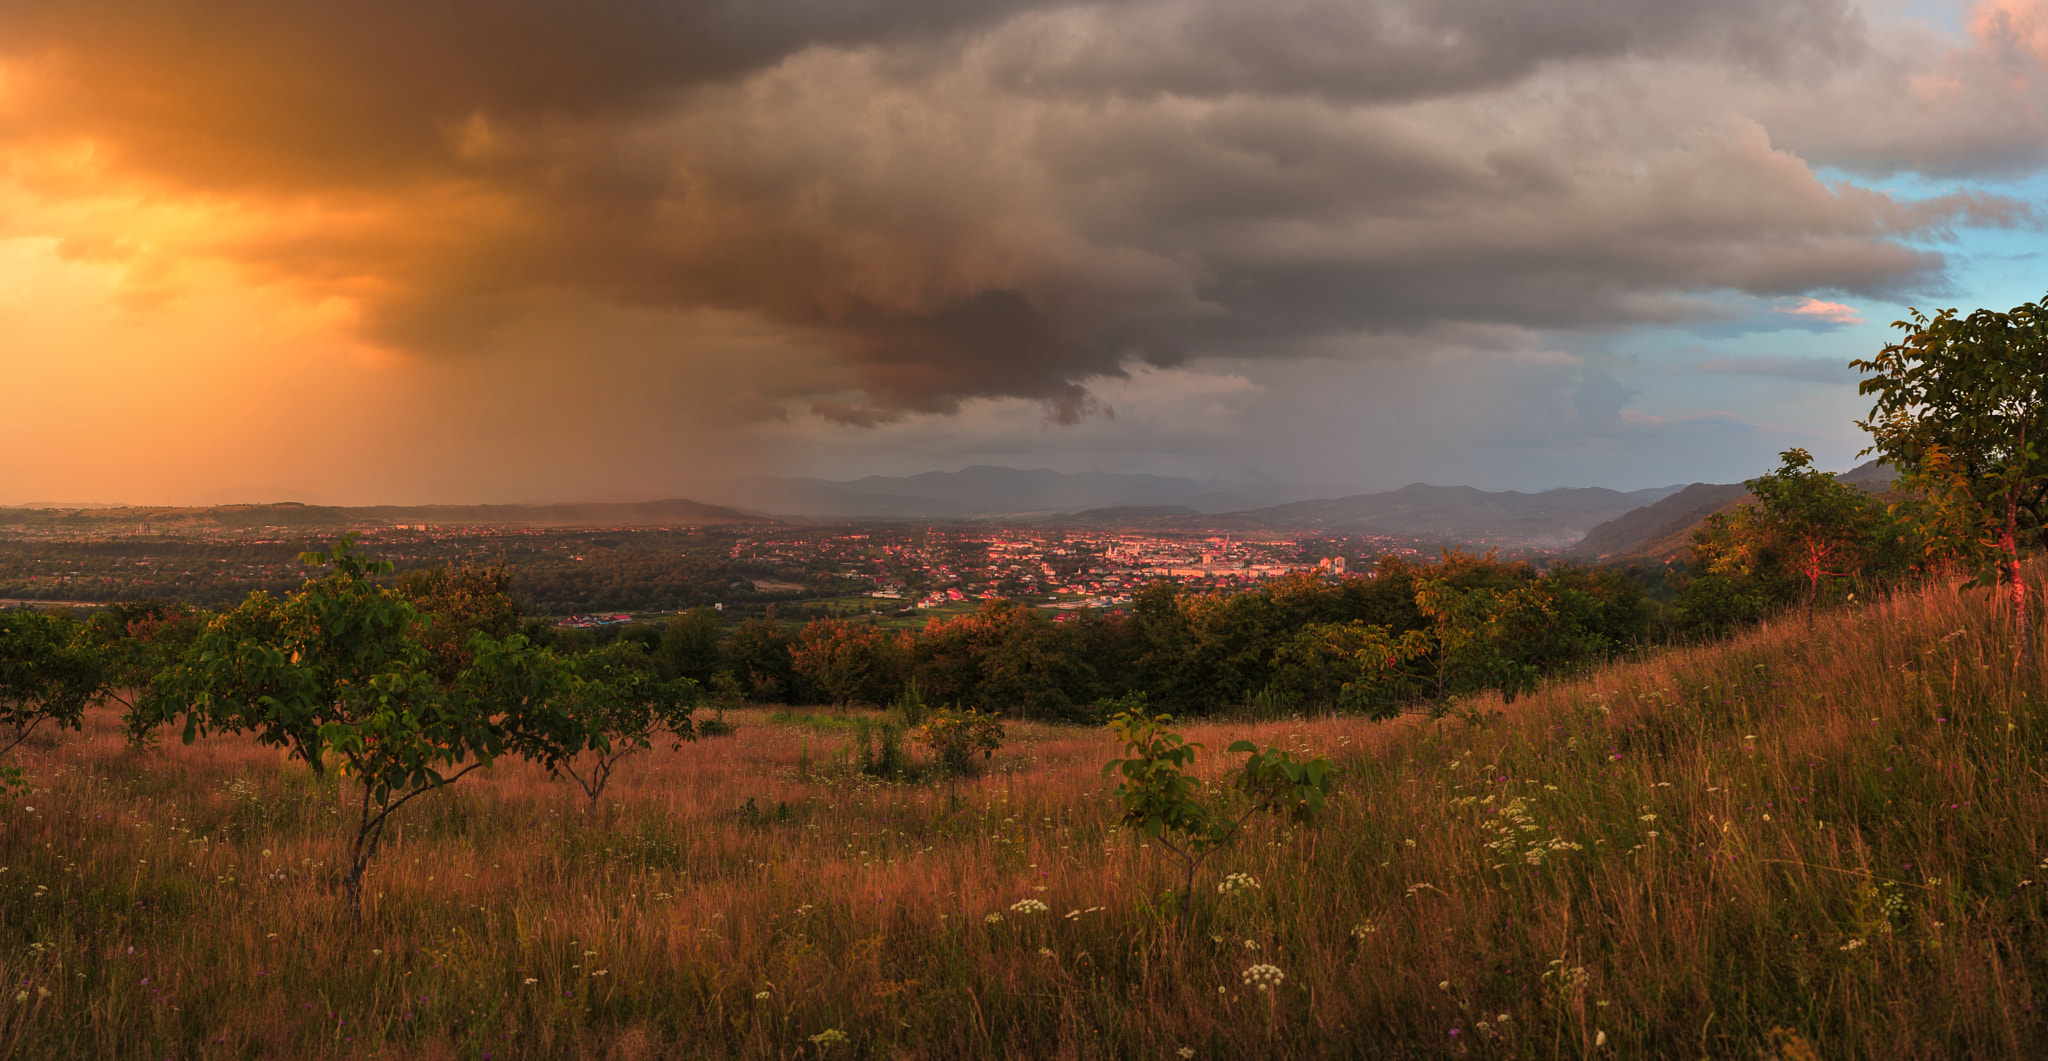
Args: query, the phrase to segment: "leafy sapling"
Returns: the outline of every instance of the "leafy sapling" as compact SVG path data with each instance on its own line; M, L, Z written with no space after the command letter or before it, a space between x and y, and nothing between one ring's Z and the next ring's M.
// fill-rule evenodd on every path
M950 777L970 776L978 772L985 761L1002 746L1004 731L1000 721L992 714L984 714L975 709L960 709L932 711L915 732L916 739L930 749L941 768Z
M78 624L67 618L31 609L0 610L0 756L11 752L46 723L58 729L80 729L85 708L100 699L104 691L106 675L105 657L79 637ZM0 793L19 788L25 783L19 766L0 766Z
M1142 702L1128 703L1108 724L1124 745L1125 757L1107 762L1102 774L1119 779L1113 793L1124 811L1119 823L1157 841L1179 864L1184 876L1177 902L1183 918L1192 901L1197 871L1213 853L1232 842L1253 815L1264 812L1301 824L1312 824L1323 814L1341 771L1325 757L1298 759L1283 750L1259 748L1250 741L1235 741L1225 751L1248 756L1242 765L1230 772L1230 804L1213 804L1202 797L1203 787L1191 770L1201 746L1168 729L1170 715L1147 716Z
M574 714L608 739L562 761L559 768L583 790L593 811L620 761L635 751L650 748L655 738L665 736L676 746L698 737L692 717L698 697L697 683L688 678L662 679L650 655L637 644L620 641L571 661L575 674L569 699Z

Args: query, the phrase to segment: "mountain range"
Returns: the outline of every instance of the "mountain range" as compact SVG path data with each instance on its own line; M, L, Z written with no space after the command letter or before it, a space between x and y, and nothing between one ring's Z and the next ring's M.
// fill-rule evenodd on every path
M1297 485L1209 480L1144 474L1062 473L1046 469L1023 470L999 466L975 465L950 472L930 472L907 476L872 476L846 481L806 478L747 477L722 483L714 492L724 503L743 509L807 518L846 519L976 519L1044 516L1111 507L1179 506L1198 514L1233 512L1313 497L1317 491Z
M1755 500L1743 484L1713 484L1693 483L1665 497L1592 528L1572 548L1572 552L1600 561L1632 560L1669 561L1681 558L1690 546L1693 529L1711 515ZM1897 475L1882 462L1872 461L1834 477L1839 481L1879 495L1889 490Z
M145 506L0 508L0 533L69 534L311 532L420 523L444 526L692 526L816 520L1005 520L1046 525L1163 531L1312 532L1432 539L1521 547L1563 548L1599 560L1676 555L1699 520L1748 497L1742 485L1696 484L1624 492L1601 488L1562 488L1533 493L1417 483L1392 491L1319 498L1299 486L1095 472L1074 474L978 465L956 471L852 480L751 478L725 484L725 506L681 499L628 503L334 507L288 503L178 508ZM1888 487L1890 475L1874 462L1837 477L1877 492Z

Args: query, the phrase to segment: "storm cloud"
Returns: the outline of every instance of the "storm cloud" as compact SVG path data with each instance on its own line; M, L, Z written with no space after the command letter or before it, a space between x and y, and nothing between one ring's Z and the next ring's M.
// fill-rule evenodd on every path
M72 207L0 219L6 234L58 238L69 256L126 263L137 304L175 296L178 259L225 261L251 280L349 304L361 335L398 352L443 359L530 348L536 314L633 314L635 358L664 345L679 360L751 356L701 343L692 323L708 312L744 320L813 367L765 357L759 379L721 372L755 414L875 426L985 398L1028 398L1061 424L1109 413L1090 383L1198 359L1324 356L1335 342L1490 326L1583 333L1721 319L1727 298L1894 297L1942 289L1950 263L1939 245L1956 227L2033 225L2030 205L1981 192L1910 199L1816 173L1816 165L1868 173L2029 165L2044 142L2038 84L2047 22L2021 0L1991 0L1951 48L1909 48L1839 0L1229 2L1224 0L1072 4L922 2L345 4L15 2L0 8L0 148L18 196ZM115 205L136 198L180 204L188 220L141 240ZM1604 376L1580 392L1590 418L1612 423L1629 392ZM605 358L612 339L599 328L561 351L563 358Z

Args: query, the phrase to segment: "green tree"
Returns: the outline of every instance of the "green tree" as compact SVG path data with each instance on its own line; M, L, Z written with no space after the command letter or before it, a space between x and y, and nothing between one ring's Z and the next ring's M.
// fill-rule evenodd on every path
M739 623L720 645L720 655L726 669L738 679L748 697L756 703L793 702L796 695L796 675L791 650L791 639L774 623L760 619L749 619Z
M710 609L698 608L671 618L663 628L656 657L663 675L670 678L686 678L701 684L708 683L721 666L720 644L723 630L715 612Z
M80 730L85 709L102 698L107 672L104 656L79 637L81 625L67 617L28 608L0 610L0 723L7 731L0 735L0 756L10 753L46 723L58 729ZM22 783L20 767L0 767L0 789L16 788Z
M1789 575L1801 585L1807 622L1810 628L1824 579L1850 579L1859 575L1872 554L1880 505L1866 493L1812 467L1812 457L1805 449L1793 448L1781 453L1782 467L1743 484L1759 499L1750 524L1770 543Z
M100 654L105 668L105 697L123 705L123 722L131 743L141 744L151 740L155 727L143 708L158 675L190 645L204 625L204 615L183 602L145 599L118 602L96 610L80 633L82 641Z
M1387 628L1355 620L1344 623L1311 623L1301 626L1273 652L1273 684L1297 702L1327 710L1334 716L1341 706L1376 718L1390 718L1414 681L1407 665L1431 651L1431 640L1423 630L1396 635Z
M1858 423L1873 435L1871 447L1901 473L1900 488L1918 498L1908 509L1949 554L1975 570L1979 586L2005 582L2017 647L2015 666L2032 665L2033 639L2021 555L2024 547L2039 540L2048 501L2048 361L2048 308L2029 302L2003 313L1980 309L1962 317L1953 307L1929 317L1917 311L1893 326L1907 335L1870 359L1850 363L1865 376L1858 393L1876 396L1869 419Z
M560 760L560 769L583 790L593 811L620 761L633 752L651 747L654 738L665 736L676 745L697 739L692 717L698 698L698 684L689 678L663 678L654 659L637 643L618 642L570 661L575 680L567 692L574 713L606 738Z
M303 554L303 562L331 569L282 602L255 593L237 610L216 617L158 683L153 696L160 717L182 712L187 743L209 732L253 733L261 743L285 748L323 775L330 760L361 788L343 883L351 915L359 922L362 879L393 813L420 795L439 790L508 753L554 769L567 757L605 739L600 728L566 709L563 692L570 677L558 659L515 634L499 641L479 629L463 648L469 663L445 680L439 660L423 638L430 621L407 598L370 581L391 565L362 558L346 537L329 551Z
M1573 580L1541 578L1525 564L1503 564L1490 555L1482 558L1453 551L1415 584L1418 609L1433 622L1438 695L1455 695L1497 688L1510 702L1557 668L1587 661L1615 646L1601 631L1601 599Z

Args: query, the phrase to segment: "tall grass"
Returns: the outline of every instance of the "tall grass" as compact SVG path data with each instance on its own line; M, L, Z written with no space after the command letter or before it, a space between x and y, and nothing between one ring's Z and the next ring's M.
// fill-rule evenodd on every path
M272 752L234 739L131 751L110 712L25 756L37 790L0 816L0 1054L10 1057L1136 1057L1476 1056L2004 1057L2048 1055L2044 1006L2048 723L2040 671L2013 678L2009 635L1982 599L1933 590L1610 668L1456 720L1216 722L1187 727L1213 749L1239 736L1329 754L1350 770L1329 820L1311 831L1263 825L1216 859L1186 933L1161 906L1170 868L1115 827L1099 765L1115 754L1106 732L1017 724L983 777L910 786L861 774L851 732L735 710L738 735L629 759L594 816L571 788L509 763L407 806L366 884L364 926L352 930L338 898L345 796ZM1262 993L1245 976L1262 963L1285 977ZM1250 873L1261 886L1218 894L1227 873Z

